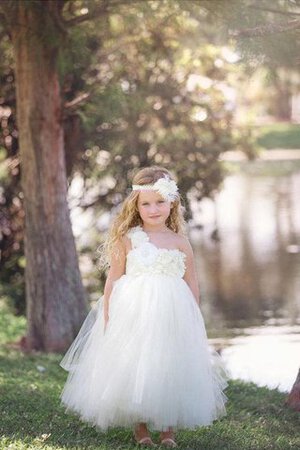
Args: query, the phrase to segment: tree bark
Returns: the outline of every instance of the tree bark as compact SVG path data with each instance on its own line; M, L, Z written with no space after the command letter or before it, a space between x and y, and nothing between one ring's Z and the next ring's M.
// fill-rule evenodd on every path
M295 382L289 395L286 403L292 408L296 410L296 411L300 411L300 368Z
M61 37L59 28L55 22L59 2L55 0L35 1L31 3L20 1L14 2L13 18L10 22L10 30L14 49L17 103L17 119L18 123L21 167L21 180L24 197L25 218L26 296L28 326L26 340L26 348L49 352L64 351L73 340L87 312L87 304L79 270L78 262L67 202L67 181L65 165L62 114L62 106L57 65L57 58Z
M292 122L291 121L292 110L291 103L292 93L291 93L289 83L284 84L280 85L275 85L276 93L276 102L274 106L274 116L280 121Z

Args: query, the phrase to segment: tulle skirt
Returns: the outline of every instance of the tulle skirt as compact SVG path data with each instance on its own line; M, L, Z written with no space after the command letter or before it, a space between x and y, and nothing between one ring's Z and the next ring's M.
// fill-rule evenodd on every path
M70 411L77 413L83 421L89 422L102 430L106 430L110 427L130 427L138 422L147 422L150 430L167 430L170 425L176 430L185 428L194 429L200 426L211 424L214 420L226 414L225 403L227 398L223 391L227 386L228 377L220 356L208 345L204 322L201 312L188 285L182 278L163 275L145 275L135 276L123 275L114 285L110 298L109 311L109 321L104 331L103 302L103 295L98 301L85 320L76 338L60 363L69 374L61 395L61 403Z

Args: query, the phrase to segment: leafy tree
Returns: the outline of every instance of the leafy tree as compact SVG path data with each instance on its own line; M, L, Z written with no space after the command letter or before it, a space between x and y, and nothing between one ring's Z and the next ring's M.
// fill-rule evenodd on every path
M129 169L155 161L168 162L176 170L184 159L189 161L181 171L181 181L187 189L197 180L199 196L207 195L218 186L222 176L216 159L221 150L229 146L230 138L225 126L231 115L222 114L223 94L216 89L208 89L205 97L195 93L193 98L187 91L188 66L193 70L193 55L180 54L178 36L183 24L185 39L191 39L177 4L169 12L170 2L131 2L124 21L116 8L129 3L120 1L77 2L45 1L34 0L29 2L7 1L1 4L5 27L12 41L14 52L16 85L18 113L22 192L20 205L25 207L26 217L25 239L27 316L28 320L28 347L49 350L59 350L67 346L74 336L86 312L84 295L79 273L66 200L66 169L69 174L78 167L86 172L86 179L93 174L91 168L97 169L92 160L88 161L83 142L87 135L94 146L103 145L113 162L123 161L121 166L115 163L117 188L106 196L107 207L120 201L125 189L124 174L119 169ZM191 118L199 114L208 114L210 124L201 125L201 121ZM207 62L211 76L219 71L213 64L213 50ZM172 73L176 52L182 60L177 69L177 74ZM157 29L157 20L166 27L164 33ZM100 168L102 179L107 165L103 163ZM13 198L6 196L8 212ZM81 22L97 17L98 23L90 20L81 27ZM112 72L112 79L107 78L106 67ZM16 132L3 127L3 134ZM199 50L196 58L203 58L205 54ZM98 202L104 203L103 195L98 195ZM130 36L131 25L138 28ZM83 42L93 54L85 52ZM13 150L6 145L10 157ZM6 239L7 248L11 248L10 241ZM98 157L103 158L103 152L98 152ZM129 132L122 129L125 123ZM114 44L121 47L114 51ZM130 153L127 161L126 150ZM135 58L139 54L140 63Z
M199 199L214 192L222 179L218 159L219 154L236 143L231 131L231 111L227 109L222 89L226 74L226 62L214 45L206 45L209 37L214 44L224 42L227 33L212 33L211 24L220 19L228 22L237 16L221 1L176 1L75 0L32 0L28 2L5 0L1 2L2 26L0 34L8 48L7 33L10 37L14 53L17 101L18 135L20 150L22 192L8 196L7 206L8 216L13 195L19 197L26 213L25 241L28 332L27 347L47 350L64 350L72 340L86 312L86 301L80 277L66 198L67 192L67 174L71 177L76 171L83 172L90 199L92 189L100 188L92 200L83 199L86 206L99 204L101 211L118 204L127 187L123 173L153 161L167 164L178 173L182 190L194 189ZM213 81L207 88L201 86L190 92L187 83L191 74ZM14 132L4 122L2 134L12 137ZM5 145L9 157L14 154L6 139ZM240 9L236 0L231 0L236 13Z
M17 113L19 132L22 189L24 197L24 206L26 217L25 236L27 316L28 320L27 347L40 350L53 351L64 350L72 340L86 314L87 306L78 266L76 251L71 226L67 202L67 183L65 167L61 95L57 64L59 49L62 44L64 35L58 19L65 2L35 0L30 2L16 1L6 1L1 4L6 26L11 38L14 52L16 85Z
M205 196L211 196L219 186L222 179L222 172L218 159L220 154L236 144L231 128L232 112L223 91L226 87L228 74L235 70L223 55L223 49L207 43L198 30L198 22L184 14L170 15L162 7L157 15L145 14L137 16L114 14L105 29L105 48L99 48L95 55L95 62L91 66L90 88L92 92L88 102L80 109L87 128L87 149L83 157L85 162L81 172L89 183L82 196L81 206L85 208L93 206L102 210L110 209L120 202L129 186L125 174L138 167L156 163L168 165L177 175L182 192L194 191L199 201ZM197 39L205 41L200 47Z

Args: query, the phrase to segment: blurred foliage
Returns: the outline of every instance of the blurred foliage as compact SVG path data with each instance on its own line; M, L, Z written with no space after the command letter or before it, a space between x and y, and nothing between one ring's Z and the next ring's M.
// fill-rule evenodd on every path
M248 0L231 0L227 2L220 1L211 3L217 3L216 13L222 20L223 25L227 30L228 36L233 39L236 50L240 56L240 64L245 65L245 68L250 76L264 67L264 73L262 79L265 90L265 104L267 105L269 114L279 120L289 121L291 117L291 96L299 92L300 82L299 70L300 66L300 19L300 0L294 0ZM229 2L231 7L228 7Z
M179 14L173 15L166 10L161 10L154 15L143 13L143 20L137 15L126 17L116 14L112 16L103 31L107 39L104 46L95 53L95 62L91 67L92 76L86 79L93 93L81 112L88 137L87 142L88 147L82 157L85 163L83 172L89 184L83 194L81 203L82 207L99 206L100 210L111 208L118 204L130 186L126 174L130 175L133 169L154 163L165 165L176 173L181 192L187 192L192 188L196 190L198 199L211 195L219 186L222 176L218 162L219 154L234 146L231 129L232 113L231 106L224 93L228 72L233 72L234 68L224 57L222 49L210 44L198 44L198 22Z
M289 64L288 58L295 59L294 49L287 50L283 43L276 47L267 36L261 45L254 38L233 40L229 32L236 28L257 26L272 18L272 13L251 9L254 3L246 0L242 5L236 0L225 2L218 0L131 1L121 0L67 0L59 11L61 15L50 19L58 21L62 32L58 63L64 107L65 152L69 184L76 178L82 181L80 193L77 197L77 205L83 210L92 209L94 215L98 216L117 207L130 187L130 177L137 168L154 163L165 165L177 175L180 190L184 193L192 192L200 202L204 196L213 196L220 185L223 175L219 157L222 152L235 147L245 151L250 159L255 155L255 142L246 124L241 128L232 125L234 110L229 90L249 74L248 60L253 70L253 60L280 65ZM12 49L2 21L0 27L2 57L0 63L0 113L1 129L0 194L1 202L0 269L3 281L3 293L18 280L21 290L13 290L17 312L24 313L23 260L23 236L24 218L18 154L18 135L15 116L15 94ZM240 61L234 58L234 49L237 44L241 57ZM57 36L51 36L51 25L47 28L48 38L56 42ZM187 218L191 218L189 204L185 196ZM93 250L87 245L81 251L90 254ZM41 7L41 0L36 0L30 4ZM286 2L277 1L278 7Z
M270 67L285 67L291 70L294 69L299 70L300 60L299 56L300 52L300 37L299 33L300 25L299 17L300 11L300 0L264 0L243 0L242 4L239 0L231 0L227 3L220 0L211 2L216 9L216 14L223 18L223 24L228 30L229 35L234 39L237 51L241 54L242 58L248 65L249 69L254 70L262 65ZM291 29L291 22L294 21L293 29Z

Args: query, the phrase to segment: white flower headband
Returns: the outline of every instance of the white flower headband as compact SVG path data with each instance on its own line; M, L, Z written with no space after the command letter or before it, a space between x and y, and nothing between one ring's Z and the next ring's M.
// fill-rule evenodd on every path
M153 190L158 191L161 196L166 200L171 201L177 199L179 196L178 192L178 188L175 181L170 179L165 173L164 177L159 179L153 184L136 185L132 185L132 190Z

